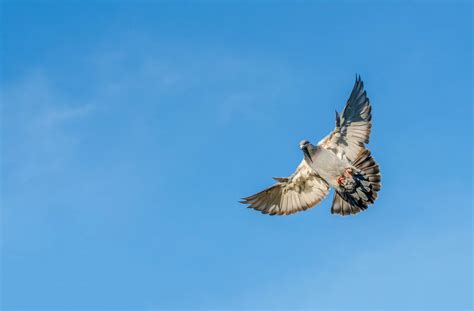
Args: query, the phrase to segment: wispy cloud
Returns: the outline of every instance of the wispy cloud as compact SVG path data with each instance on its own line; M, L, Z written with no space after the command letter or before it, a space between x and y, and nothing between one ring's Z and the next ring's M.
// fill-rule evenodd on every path
M39 124L48 127L54 127L59 125L59 124L67 122L75 119L85 117L94 110L94 105L90 104L86 104L78 107L54 107L46 112L46 113L39 118Z
M20 79L2 86L4 113L5 145L8 145L4 160L7 164L9 177L15 176L24 181L48 172L52 169L59 169L67 164L84 131L71 131L69 125L86 128L88 121L97 117L108 117L101 112L107 111L109 117L117 112L126 113L130 118L123 122L131 122L134 116L139 119L152 112L159 115L170 112L169 108L179 104L181 114L202 113L214 120L216 126L225 126L240 119L257 120L268 118L268 111L274 109L279 95L292 87L291 70L282 63L269 59L253 59L224 48L212 53L205 47L193 46L193 52L183 44L177 43L173 46L157 44L143 35L141 41L133 40L142 49L137 49L133 46L119 46L112 41L99 45L97 50L83 56L91 66L86 69L86 76L92 80L88 83L80 81L85 89L79 94L70 93L62 80L46 67L32 71ZM123 123L123 127L134 125Z
M94 104L87 102L81 102L64 93L54 85L54 81L49 78L45 72L35 71L22 79L2 87L3 122L4 152L4 166L8 182L14 180L25 182L52 169L56 169L63 164L70 149L74 145L75 137L67 133L63 128L71 122L87 118L94 110Z

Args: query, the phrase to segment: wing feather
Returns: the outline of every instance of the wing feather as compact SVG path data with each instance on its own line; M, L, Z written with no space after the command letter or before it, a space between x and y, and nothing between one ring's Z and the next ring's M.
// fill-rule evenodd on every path
M359 153L369 141L372 126L371 121L371 105L360 76L357 76L354 86L345 107L340 116L336 113L336 128L318 144L325 148L332 151L342 159L346 159L350 161L354 161Z
M316 205L326 196L329 191L329 185L309 167L307 163L303 160L298 167L293 175L287 178L279 178L277 183L262 191L248 197L242 199L241 203L248 204L248 207L258 210L265 214L278 215L287 215L310 208Z

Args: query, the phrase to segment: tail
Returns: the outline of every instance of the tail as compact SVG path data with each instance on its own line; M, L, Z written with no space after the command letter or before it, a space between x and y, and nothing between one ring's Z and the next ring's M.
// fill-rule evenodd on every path
M373 158L369 150L362 150L356 159L352 164L357 170L353 175L352 182L347 187L343 187L336 189L331 210L331 213L336 214L345 215L356 214L364 210L376 200L378 191L381 189L381 179L380 170L378 165Z

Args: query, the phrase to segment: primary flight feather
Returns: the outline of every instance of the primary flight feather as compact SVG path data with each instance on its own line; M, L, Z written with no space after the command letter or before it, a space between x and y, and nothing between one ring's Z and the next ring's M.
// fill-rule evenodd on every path
M331 212L335 214L346 215L356 214L364 210L376 200L378 192L381 188L380 168L364 145L368 143L371 130L371 106L360 77L358 76L345 107L340 116L336 111L336 125L334 130L315 146L306 140L300 142L300 148L303 152L304 158L292 175L284 178L273 178L278 182L270 187L251 196L242 199L241 203L248 204L249 207L270 215L287 215L313 207L321 201L328 193L331 187L335 189Z

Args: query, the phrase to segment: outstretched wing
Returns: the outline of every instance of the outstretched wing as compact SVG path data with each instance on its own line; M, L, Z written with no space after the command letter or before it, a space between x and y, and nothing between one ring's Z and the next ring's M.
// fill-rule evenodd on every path
M320 145L336 154L339 158L354 161L357 157L364 145L368 143L371 130L371 106L361 79L359 75L356 80L351 94L343 111L341 118L336 111L336 126L332 133L331 133L318 143Z
M276 215L287 215L313 207L323 199L327 194L329 190L328 184L322 179L309 167L307 163L303 160L298 167L293 175L287 178L274 178L278 183L256 194L242 199L241 203L249 204L248 208L253 208L265 214Z

